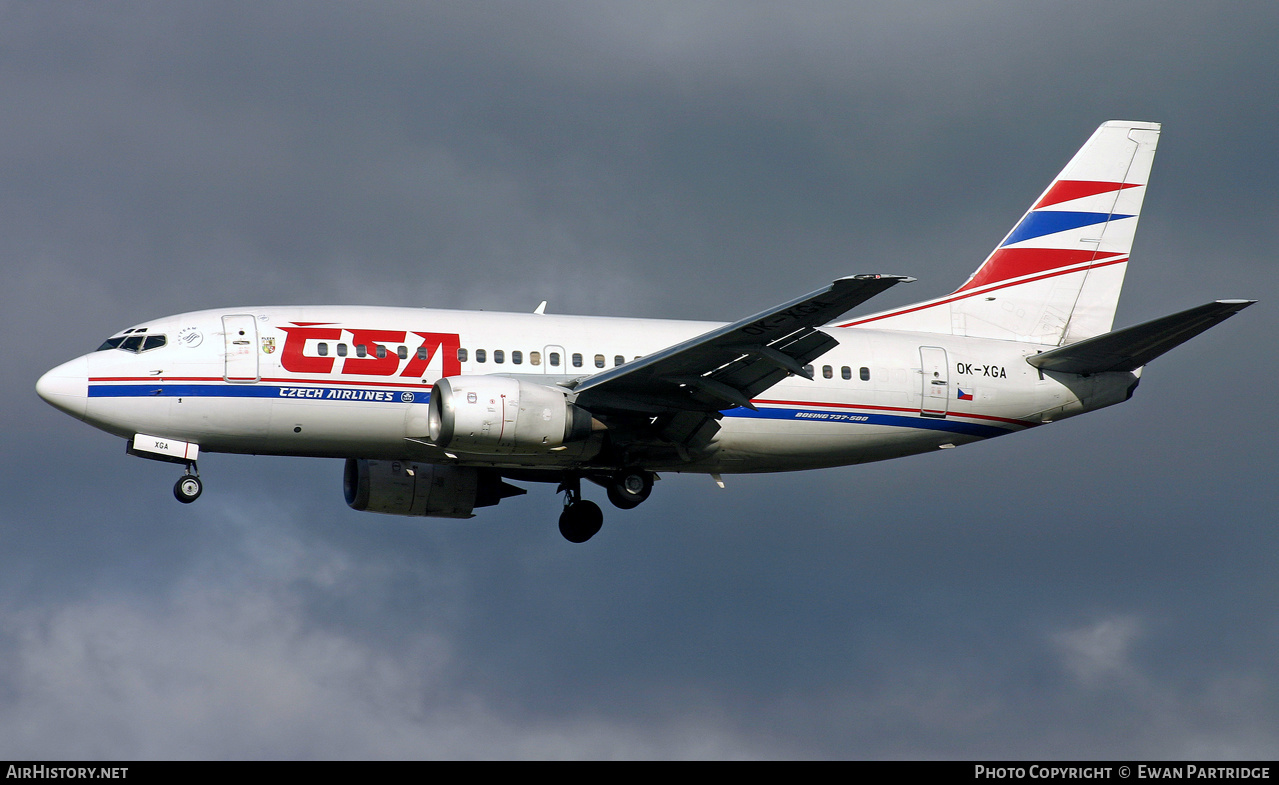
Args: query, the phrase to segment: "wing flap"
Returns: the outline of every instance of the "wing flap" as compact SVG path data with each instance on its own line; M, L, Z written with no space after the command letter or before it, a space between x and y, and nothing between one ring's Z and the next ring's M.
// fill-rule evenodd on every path
M1252 300L1221 300L1141 324L1108 333L1029 357L1026 362L1042 370L1087 375L1106 372L1135 370L1256 302Z
M738 390L749 399L793 374L812 378L804 366L839 344L830 335L809 327L802 335L793 335L781 342L753 347L742 346L734 349L734 353L740 352L741 356L715 370L713 374L714 379ZM789 361L785 365L775 354Z

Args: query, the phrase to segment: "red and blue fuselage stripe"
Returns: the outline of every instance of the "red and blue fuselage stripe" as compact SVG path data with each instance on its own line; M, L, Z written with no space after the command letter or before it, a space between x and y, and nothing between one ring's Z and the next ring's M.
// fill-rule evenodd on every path
M342 383L313 381L284 384L210 382L202 383L171 383L159 380L142 378L124 384L125 378L115 377L110 384L97 380L88 387L89 398L205 397L224 398L253 398L398 404L430 402L430 392L415 384L416 389L402 389L407 385L396 385L401 389L387 389L393 385L363 385L353 382ZM1029 422L976 414L952 412L949 418L927 418L912 410L834 402L810 401L772 401L764 399L755 402L763 405L757 410L735 407L723 411L724 416L733 418L786 420L836 424L889 426L944 431L985 438L997 436L1034 425ZM972 422L975 418L990 423Z

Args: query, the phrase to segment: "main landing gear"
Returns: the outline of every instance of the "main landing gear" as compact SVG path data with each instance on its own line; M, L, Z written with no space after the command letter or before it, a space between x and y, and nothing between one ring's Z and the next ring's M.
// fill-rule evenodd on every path
M584 543L601 530L604 515L598 505L581 497L581 476L569 476L560 486L558 490L565 493L565 504L559 520L560 533L571 543ZM619 509L632 509L647 499L651 492L655 476L650 472L638 469L622 470L607 478L591 479L605 487L609 500Z
M653 489L654 475L650 472L638 469L625 469L615 473L606 485L608 499L617 507L625 510L632 509L647 499Z
M202 494L202 485L195 462L188 463L186 471L174 486L173 492L176 499L181 503L188 504L195 501Z
M581 498L581 477L573 476L562 483L559 489L565 493L564 509L559 519L559 530L563 537L572 543L583 543L595 535L602 528L603 515L599 505Z

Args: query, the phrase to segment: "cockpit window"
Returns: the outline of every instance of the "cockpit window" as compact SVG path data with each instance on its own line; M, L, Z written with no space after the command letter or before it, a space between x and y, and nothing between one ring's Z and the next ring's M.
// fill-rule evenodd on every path
M118 349L134 353L138 353L160 348L166 345L168 339L162 334L147 334L145 328L137 328L124 331L121 335L108 338L96 351L103 351Z

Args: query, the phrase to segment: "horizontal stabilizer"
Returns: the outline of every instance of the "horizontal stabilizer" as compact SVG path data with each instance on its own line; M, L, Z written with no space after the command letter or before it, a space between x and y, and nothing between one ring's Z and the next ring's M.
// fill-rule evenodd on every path
M1088 375L1106 372L1133 371L1256 302L1252 300L1221 300L1141 324L1111 332L1029 357L1027 361L1040 370Z

